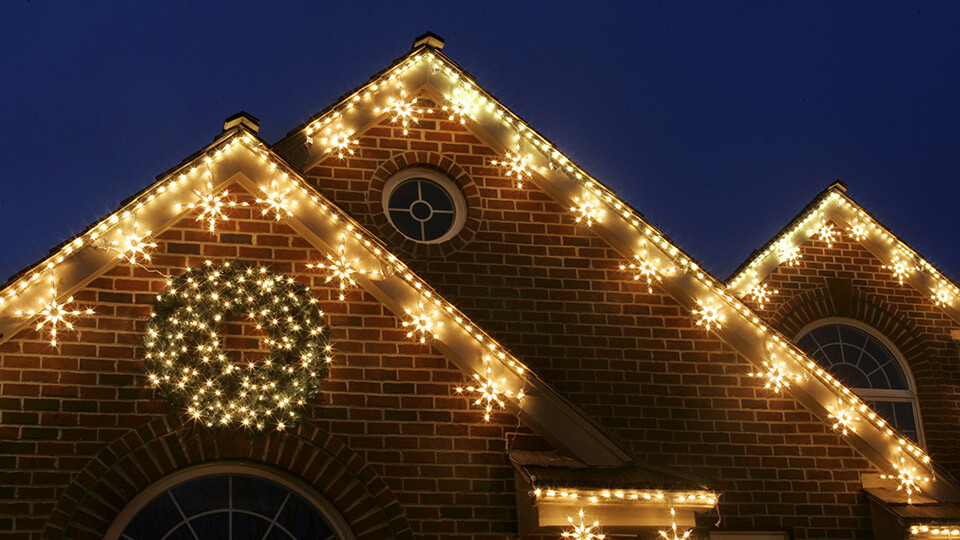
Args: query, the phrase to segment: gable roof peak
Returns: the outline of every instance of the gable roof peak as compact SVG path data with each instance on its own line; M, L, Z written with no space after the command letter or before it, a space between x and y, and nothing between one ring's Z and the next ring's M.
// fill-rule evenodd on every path
M240 111L224 119L223 130L224 132L228 131L239 125L241 125L256 135L259 129L259 119L250 114L245 111Z
M825 191L830 192L836 192L845 193L848 189L847 185L843 182L839 180L836 180L827 187Z
M415 50L421 47L426 47L438 50L442 50L445 44L445 40L433 32L427 31L427 32L415 38L411 50Z

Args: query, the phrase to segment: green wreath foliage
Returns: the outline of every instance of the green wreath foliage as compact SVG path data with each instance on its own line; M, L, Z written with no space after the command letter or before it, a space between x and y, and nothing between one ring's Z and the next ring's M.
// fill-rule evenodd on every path
M266 268L235 261L216 264L209 261L201 268L188 270L173 280L158 297L146 329L144 341L146 349L145 362L151 383L163 393L173 406L206 425L243 426L254 429L284 429L300 421L306 403L316 396L330 360L330 350L322 313L312 292L304 285ZM224 338L217 331L229 316L245 318L253 324L270 353L268 358L241 363L224 348Z

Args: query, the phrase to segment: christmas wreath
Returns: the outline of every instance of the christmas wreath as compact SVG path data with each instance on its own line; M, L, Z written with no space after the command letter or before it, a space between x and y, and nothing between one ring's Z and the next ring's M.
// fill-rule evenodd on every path
M146 349L145 361L151 383L161 391L173 405L205 425L244 426L257 429L274 428L281 430L298 422L305 404L317 394L320 380L326 375L330 349L316 298L307 287L284 275L236 261L216 264L209 262L199 269L191 269L169 282L168 287L159 295L147 326L144 340ZM217 332L227 323L235 332L224 336ZM259 339L261 344L253 347L251 339Z

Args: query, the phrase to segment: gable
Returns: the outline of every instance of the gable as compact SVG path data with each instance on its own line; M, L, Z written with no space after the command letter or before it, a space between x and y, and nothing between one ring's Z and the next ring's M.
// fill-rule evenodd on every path
M377 218L382 215L379 192L385 180L403 167L429 163L455 179L480 217L469 237L438 258L426 250L408 249L405 242L385 234L385 243L410 267L520 359L539 376L625 442L642 459L718 480L724 494L719 503L756 497L813 498L865 502L855 479L879 470L787 392L776 393L763 388L763 381L748 375L756 369L733 348L696 325L685 307L655 284L650 292L645 281L633 281L631 271L620 269L624 257L531 180L518 190L515 180L483 159L495 154L472 130L439 114L423 114L405 136L388 115L357 135L356 159L323 158L302 174L323 192L340 201L348 212L371 230L380 231ZM724 510L726 527L759 528L753 517L735 517ZM835 456L837 461L819 461L823 471L815 477L806 469L818 459L807 451ZM862 531L870 527L865 504L852 519ZM800 515L776 523L816 528ZM796 478L798 482L782 482L783 477ZM844 471L831 469L842 462Z
M437 50L421 47L397 62L396 67L387 71L277 144L277 148L296 166L309 171L329 157L332 143L341 133L354 140L385 118L376 112L392 99L398 99L400 89L412 97L428 86L432 95L444 95L450 108L470 111L463 122L496 154L483 161L516 174L506 180L522 191L519 180L533 184L567 211L558 219L585 224L619 254L624 263L639 259L662 262L657 285L681 305L683 315L712 331L752 364L757 372L775 376L772 366L781 366L800 379L788 389L804 406L826 421L840 399L868 417L847 438L876 466L884 471L919 470L933 477L928 454L899 434L875 414L866 414L870 409L773 328L769 327L757 314L639 214L566 157L551 143L473 82L472 78ZM345 156L346 160L363 161L364 154ZM386 149L378 149L372 156L382 157ZM513 159L521 155L522 163Z
M954 405L953 363L956 356L956 322L928 295L899 280L890 270L889 264L847 233L828 243L816 234L797 246L800 259L796 265L784 264L776 267L760 282L774 292L757 313L785 335L796 338L807 329L827 321L843 324L862 324L890 341L889 346L904 364L908 385L915 388L921 422L919 426L927 446L939 465L950 471L957 470L957 442L951 431L957 424L960 413ZM844 223L827 220L838 230L844 230Z
M213 180L213 190L217 191L224 183L235 183L265 199L274 197L283 204L279 214L266 208L263 213L286 219L307 241L329 253L336 252L344 234L347 243L355 246L358 267L380 269L379 280L361 276L357 280L399 315L421 304L438 322L446 320L446 327L442 330L445 353L464 362L469 373L486 373L484 359L490 359L496 378L505 377L505 383L518 390L527 386L523 365L467 320L455 307L445 302L401 263L330 203L309 192L292 171L276 171L284 166L271 157L256 140L241 130L232 138L213 147L193 166L146 192L129 204L137 211L123 210L92 227L90 232L68 245L46 264L46 270L33 270L7 291L23 290L21 294L7 294L14 300L1 307L9 310L3 334L8 336L25 324L27 317L15 314L14 309L40 304L46 289L27 285L40 281L40 277L55 276L59 296L70 296L97 277L88 270L97 264L107 270L120 262L117 250L123 250L132 233L142 242L149 242L152 231L165 229L185 210L177 206L193 192L205 191L204 183ZM565 402L547 387L529 397L527 411L552 410L543 422L573 421L585 429L585 436L572 439L574 448L565 448L588 462L622 463L630 458L593 428L589 422L567 404L568 413L558 413L556 406ZM222 256L237 252L234 247L209 247L204 256ZM295 202L300 219L292 219ZM567 424L564 430L557 429L557 433L572 433ZM605 444L607 449L596 453Z

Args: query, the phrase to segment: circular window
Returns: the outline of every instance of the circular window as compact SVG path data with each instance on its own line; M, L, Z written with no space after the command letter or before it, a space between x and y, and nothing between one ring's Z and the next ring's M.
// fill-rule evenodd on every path
M463 197L456 185L447 177L435 170L419 167L412 167L401 171L386 181L383 192L383 202L384 210L391 224L406 237L417 242L426 243L439 243L450 239L462 229L465 220L466 208Z

